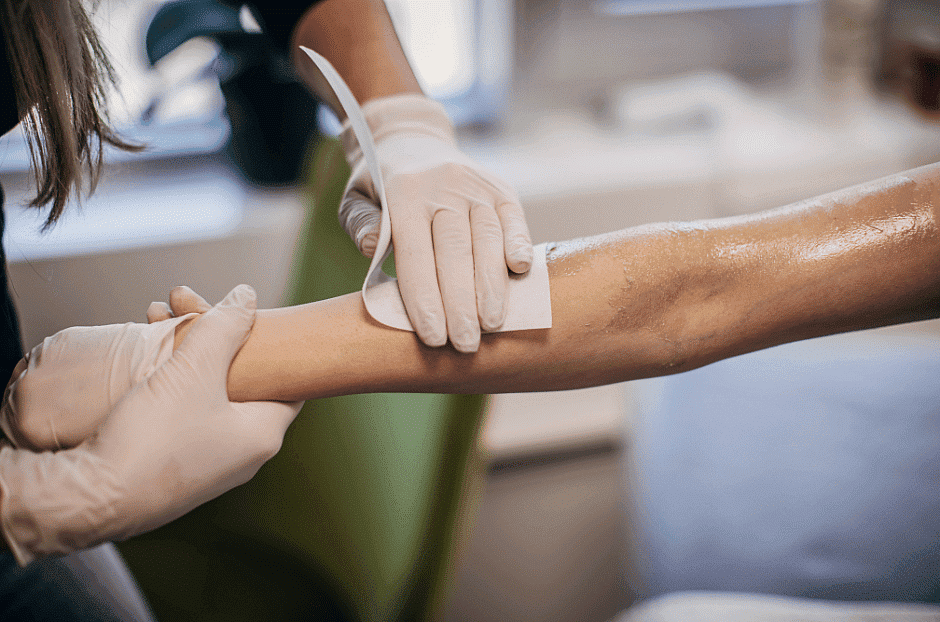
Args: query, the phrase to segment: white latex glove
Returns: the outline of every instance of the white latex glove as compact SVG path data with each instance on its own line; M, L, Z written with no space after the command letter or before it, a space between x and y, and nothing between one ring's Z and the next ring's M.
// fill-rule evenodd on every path
M504 302L508 279L507 267L516 273L524 273L532 266L533 250L524 214L513 188L480 167L458 149L452 125L442 105L421 95L409 94L371 100L362 107L375 141L386 190L399 287L409 318L420 339L429 346L442 346L449 339L457 350L471 353L478 349L481 331L493 331L502 325L506 311ZM373 256L377 243L380 219L379 202L356 139L348 123L341 136L352 173L339 211L340 223L366 256Z
M75 446L90 436L122 397L134 386L148 377L169 358L172 352L176 327L187 318L182 317L150 325L135 323L68 328L48 337L29 351L16 367L5 391L0 414L0 427L14 446L35 450L60 449Z
M135 386L117 405L93 437L74 448L57 452L36 453L4 446L0 450L0 528L21 565L40 555L61 554L109 540L120 540L156 528L228 490L249 480L263 463L279 450L285 432L301 405L272 402L229 403L225 385L230 364L250 332L255 316L255 293L250 287L240 285L215 307L196 320L190 332L169 359L146 380Z

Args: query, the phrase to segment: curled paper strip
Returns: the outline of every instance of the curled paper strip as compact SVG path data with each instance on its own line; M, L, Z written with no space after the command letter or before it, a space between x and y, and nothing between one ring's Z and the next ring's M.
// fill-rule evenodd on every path
M381 269L392 250L391 239L391 227L384 185L376 150L370 129L355 98L339 74L325 58L304 46L299 46L310 58L331 88L346 113L367 165L382 208L378 243L361 291L367 311L377 321L387 326L403 330L414 331L402 300L396 280ZM551 328L551 307L549 283L544 244L535 247L532 267L524 275L510 274L506 298L506 317L504 323L496 332Z

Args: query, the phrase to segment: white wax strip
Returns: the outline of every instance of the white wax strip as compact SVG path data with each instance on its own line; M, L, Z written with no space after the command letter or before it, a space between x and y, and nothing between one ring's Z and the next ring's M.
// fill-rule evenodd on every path
M324 57L304 46L300 46L313 62L333 91L346 113L367 165L382 208L378 243L362 288L362 295L367 311L376 321L391 327L414 332L402 300L396 280L382 271L382 265L391 252L391 229L384 184L372 135L358 103L340 75ZM544 244L535 247L532 268L523 275L511 274L506 295L506 319L497 332L516 330L551 328L550 292Z

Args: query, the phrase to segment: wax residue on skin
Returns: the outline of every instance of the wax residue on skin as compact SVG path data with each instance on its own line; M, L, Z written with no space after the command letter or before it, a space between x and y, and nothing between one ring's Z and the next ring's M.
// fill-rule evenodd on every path
M546 257L550 278L568 277L577 275L585 266L589 266L593 261L593 257L590 251L601 246L596 240L590 237L562 242L551 243L546 246Z
M626 231L621 231L548 244L546 248L546 255L550 277L558 277L575 276L598 260L605 260L616 259L622 263L628 260L629 252L626 248L625 237L635 237L645 227L639 227Z
M639 331L648 332L663 349L664 367L670 370L682 365L684 361L683 349L664 322L664 310L670 309L676 301L693 283L683 280L683 274L666 276L657 258L663 236L677 240L683 236L679 229L661 225L649 225L625 231L549 245L547 251L550 275L554 278L563 278L580 274L597 264L600 275L620 275L616 286L605 295L608 312L588 301L584 303L597 311L596 321L589 321L583 325L594 333L598 331L613 335ZM606 289L611 285L598 282L594 286ZM613 271L609 270L611 263L619 269Z

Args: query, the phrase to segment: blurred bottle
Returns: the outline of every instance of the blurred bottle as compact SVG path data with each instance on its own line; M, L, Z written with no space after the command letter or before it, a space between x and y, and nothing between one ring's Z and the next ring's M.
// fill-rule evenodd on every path
M208 70L217 76L231 127L231 133L226 151L248 181L261 186L293 185L301 181L307 153L319 136L317 118L318 102L296 75L285 52L261 32L256 20L247 9L227 0L173 0L161 4L146 26L146 53L151 65L155 65L180 46L194 38L203 37L216 42L221 52Z
M823 6L823 73L825 93L837 110L855 105L861 100L869 100L873 90L872 68L876 42L877 25L882 6L881 0L825 0Z
M900 95L921 113L931 119L940 120L940 0L886 0L878 23L879 48L875 64L875 83L882 92Z

